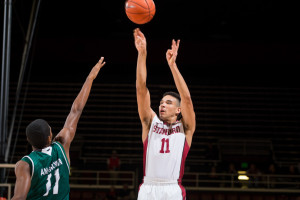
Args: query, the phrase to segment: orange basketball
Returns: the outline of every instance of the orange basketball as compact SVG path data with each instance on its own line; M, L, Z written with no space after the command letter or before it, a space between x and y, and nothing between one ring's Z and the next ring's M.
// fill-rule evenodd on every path
M151 21L155 14L156 10L155 5L153 0L127 0L125 3L125 8L126 14L131 21L137 24L144 24L150 21Z

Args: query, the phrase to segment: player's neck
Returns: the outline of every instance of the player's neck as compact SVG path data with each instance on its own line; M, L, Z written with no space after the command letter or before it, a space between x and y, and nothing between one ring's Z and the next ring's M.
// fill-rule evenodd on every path
M163 120L164 123L168 124L172 124L176 123L177 119L177 117L173 117L168 119Z
M51 144L49 144L47 145L41 149L37 148L33 146L32 145L32 150L35 151L40 151L45 148L49 147Z

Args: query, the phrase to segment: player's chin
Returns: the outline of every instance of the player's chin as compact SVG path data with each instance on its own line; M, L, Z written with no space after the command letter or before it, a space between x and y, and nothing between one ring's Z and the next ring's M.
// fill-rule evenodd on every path
M166 118L167 117L163 114L165 113L159 113L159 116L161 120L165 120Z

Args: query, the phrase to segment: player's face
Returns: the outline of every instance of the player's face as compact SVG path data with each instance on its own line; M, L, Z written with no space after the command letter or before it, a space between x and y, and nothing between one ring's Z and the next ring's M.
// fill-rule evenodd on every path
M167 120L173 117L177 117L177 116L180 112L180 108L178 104L178 100L174 97L170 95L166 95L161 99L159 109L159 115L162 120Z

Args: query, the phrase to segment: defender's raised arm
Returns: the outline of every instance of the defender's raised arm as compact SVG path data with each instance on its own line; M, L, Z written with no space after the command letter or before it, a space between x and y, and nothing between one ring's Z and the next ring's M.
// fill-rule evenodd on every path
M93 67L88 76L79 93L73 103L70 111L69 115L68 115L63 128L55 138L54 140L60 142L63 146L66 152L69 162L70 160L69 155L69 151L70 145L72 141L74 138L77 127L78 122L84 107L88 99L94 79L96 78L101 68L105 65L104 58L105 57L101 57L97 64Z

